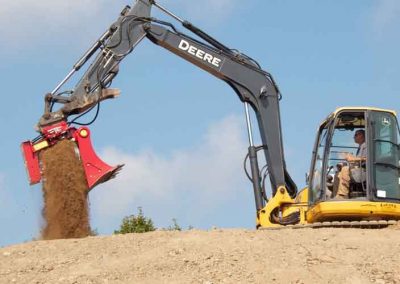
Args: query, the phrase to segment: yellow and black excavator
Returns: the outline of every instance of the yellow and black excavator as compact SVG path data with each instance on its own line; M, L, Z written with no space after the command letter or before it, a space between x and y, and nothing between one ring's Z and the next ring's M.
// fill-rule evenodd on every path
M41 182L41 170L38 152L65 139L75 141L85 172L89 189L113 177L122 166L111 167L99 159L91 146L89 129L85 126L74 128L79 124L78 119L95 108L97 117L100 102L120 95L118 90L108 88L119 71L119 64L145 38L177 55L227 83L244 103L249 137L248 159L250 163L250 173L246 173L252 182L255 199L257 228L274 228L286 226L386 226L400 219L400 170L399 127L394 111L371 108L350 107L338 109L326 118L319 127L308 177L308 187L298 192L297 187L287 171L284 156L279 105L281 94L271 74L261 68L254 59L234 49L229 48L189 22L181 19L153 0L137 0L132 7L126 6L116 21L110 27L79 60L68 74L45 99L45 111L38 123L39 136L33 140L24 142L22 148L31 184ZM171 23L151 17L151 9L154 6L181 23L184 27L196 35L197 39L181 32ZM351 164L346 158L351 154L356 155L357 148L352 137L359 130L363 130L365 142L365 157ZM73 90L60 91L63 85L95 54L95 58ZM262 142L261 146L254 146L250 114L250 107L255 111ZM351 173L346 194L338 196L337 191L341 183L341 168ZM267 165L260 170L257 151L263 151ZM271 197L267 196L265 185L268 178L271 188ZM62 105L58 110L54 110L55 104Z
M289 195L284 187L278 189L259 215L258 222L259 227L280 227L284 225L319 227L331 226L346 227L383 227L396 223L400 218L400 133L395 111L368 107L343 107L336 110L325 119L319 127L314 147L310 170L307 179L308 186L299 192L295 198ZM348 160L349 156L355 157L361 146L354 143L355 137L361 132L366 153L360 159ZM340 177L346 167L350 179L345 182ZM343 184L347 182L343 195L338 190Z

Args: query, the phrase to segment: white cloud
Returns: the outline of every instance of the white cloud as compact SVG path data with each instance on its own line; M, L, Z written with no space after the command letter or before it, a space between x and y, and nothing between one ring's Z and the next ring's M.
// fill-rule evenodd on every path
M242 167L243 159L247 150L246 139L242 136L244 127L240 122L240 118L231 116L211 126L205 136L199 144L189 149L178 150L169 155L158 154L151 150L146 151L136 154L125 153L111 147L105 150L100 157L111 164L125 163L125 167L116 179L112 180L93 190L91 197L92 214L100 223L111 222L119 222L123 216L133 213L138 206L143 206L146 212L151 211L158 215L168 215L167 221L174 217L181 219L188 215L192 221L197 217L220 206L242 194L251 194L247 189L251 190L251 185L245 177ZM245 204L246 207L253 204ZM159 218L163 223L163 218Z
M79 37L83 30L85 36L98 33L96 29L103 20L103 16L107 14L107 8L111 3L106 4L110 0L70 0L66 1L44 0L39 1L29 0L8 1L4 0L0 0L0 33L3 43L6 41L8 47L26 50L27 46L21 47L21 45L34 45L40 43L44 44L50 40L54 43L58 42L64 44L67 42L72 45L77 44L82 37ZM68 34L68 38L64 38L64 34Z
M373 28L375 33L380 36L384 35L387 30L391 30L398 27L400 16L400 1L396 0L383 0L379 1L376 1L373 9L372 18Z

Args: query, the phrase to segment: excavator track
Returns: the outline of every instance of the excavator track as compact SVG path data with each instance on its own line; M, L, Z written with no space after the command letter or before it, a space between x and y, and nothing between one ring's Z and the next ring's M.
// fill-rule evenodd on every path
M395 225L400 226L400 221L394 220L373 220L371 221L340 221L322 222L318 222L307 224L288 225L279 227L261 228L259 229L264 230L272 230L291 229L314 228L356 228L373 229L384 228Z

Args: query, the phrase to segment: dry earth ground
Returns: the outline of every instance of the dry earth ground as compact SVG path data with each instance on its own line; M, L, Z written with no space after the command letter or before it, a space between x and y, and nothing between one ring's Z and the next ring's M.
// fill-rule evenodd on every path
M290 229L267 231L262 231L235 229L216 229L209 231L192 230L188 231L159 231L148 233L91 237L80 239L37 241L0 248L0 283L361 283L400 283L400 225L384 229L345 229L341 228L301 229Z

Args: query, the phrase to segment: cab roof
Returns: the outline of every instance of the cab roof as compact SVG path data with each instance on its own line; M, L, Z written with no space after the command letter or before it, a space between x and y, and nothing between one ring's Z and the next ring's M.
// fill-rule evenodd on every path
M339 107L331 114L335 116L340 112L349 110L348 111L356 110L357 111L367 111L367 110L384 112L388 112L394 115L395 116L397 116L396 112L393 110L379 108L371 107Z
M328 115L328 117L321 122L320 127L322 126L333 117L336 117L340 112L347 111L373 111L386 112L391 114L395 116L397 116L396 112L392 110L385 109L372 107L340 107L335 110L335 111Z

